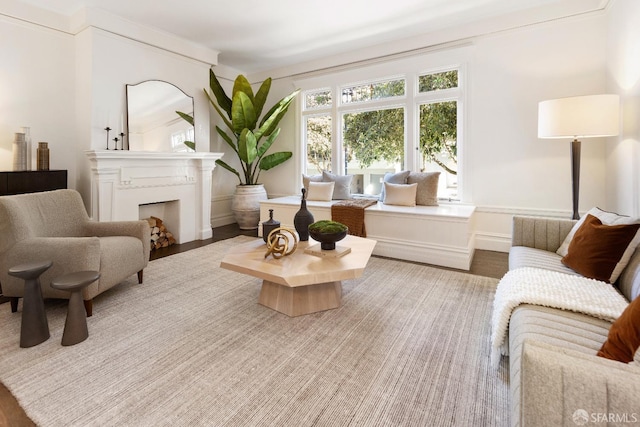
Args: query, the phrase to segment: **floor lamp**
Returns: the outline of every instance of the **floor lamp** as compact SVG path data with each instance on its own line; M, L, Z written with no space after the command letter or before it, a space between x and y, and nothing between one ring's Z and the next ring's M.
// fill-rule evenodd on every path
M580 170L580 151L581 143L578 139L597 137L613 136L619 134L619 115L620 103L618 95L605 94L601 95L580 96L543 101L538 104L538 138L573 138L571 145L571 161L573 208L573 219L579 219L578 207Z

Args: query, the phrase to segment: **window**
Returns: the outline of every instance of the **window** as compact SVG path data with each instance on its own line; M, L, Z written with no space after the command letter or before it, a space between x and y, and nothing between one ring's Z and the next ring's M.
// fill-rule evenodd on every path
M317 116L305 117L307 163L306 168L307 173L312 174L320 174L324 170L331 170L331 163L332 159L331 154L332 150L331 137L331 133L332 119L330 115L321 115Z
M331 91L328 89L307 93L305 95L305 109L311 109L324 107L331 106L332 100Z
M341 91L341 98L343 103L362 102L405 95L405 83L404 79L397 79L395 80L391 80L379 82L373 82L365 84L343 88Z
M304 92L304 101L301 112L306 164L302 167L305 173L311 175L320 173L324 170L339 174L353 175L352 193L364 196L380 194L384 173L404 170L441 172L439 192L439 198L449 200L460 200L459 178L461 174L459 166L459 151L463 96L461 84L461 66L425 72L411 72L398 76L369 80L356 83L340 82L339 75L327 77L336 83L332 88L312 89Z
M185 141L194 141L194 127L189 127L188 129L175 132L171 134L171 144L173 152L186 152L193 151L184 144Z
M375 195L381 193L382 180L386 172L395 172L403 169L404 161L404 108L389 108L362 112L346 113L342 115L343 131L343 141L345 164L345 174L354 175L355 181L360 184L351 190L356 194Z

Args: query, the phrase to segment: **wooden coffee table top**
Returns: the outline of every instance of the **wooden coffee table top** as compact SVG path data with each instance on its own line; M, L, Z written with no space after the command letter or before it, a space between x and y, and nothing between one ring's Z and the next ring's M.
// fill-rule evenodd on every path
M304 249L318 243L311 238L305 242L299 242L296 252L290 255L277 259L270 256L265 259L266 245L262 239L233 247L222 260L220 267L230 270L246 274L285 286L296 287L358 278L362 275L376 243L374 240L349 235L340 241L336 245L352 248L350 253L340 258L325 258L303 253Z

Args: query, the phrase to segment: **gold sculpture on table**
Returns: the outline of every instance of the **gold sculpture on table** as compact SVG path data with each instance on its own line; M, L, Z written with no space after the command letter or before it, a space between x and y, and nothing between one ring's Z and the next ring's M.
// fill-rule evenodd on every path
M267 251L264 257L265 259L270 255L272 255L274 259L278 259L284 256L294 253L297 247L298 241L296 234L290 229L283 227L279 227L270 232L267 238ZM288 236L282 233L284 232L289 233L293 240L293 245L290 249L290 240Z

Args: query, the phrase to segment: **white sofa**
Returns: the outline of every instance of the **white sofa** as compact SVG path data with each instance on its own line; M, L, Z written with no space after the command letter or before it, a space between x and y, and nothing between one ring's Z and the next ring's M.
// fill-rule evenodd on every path
M589 422L602 422L604 416L615 422L600 425L621 425L630 420L640 424L640 351L636 353L634 362L626 364L596 356L597 352L607 338L610 322L583 314L535 305L522 304L512 312L508 331L511 407L511 424L528 426L581 425L579 417L587 414ZM509 268L534 267L571 274L578 274L561 263L561 256L555 253L576 221L516 216L513 221L512 247L509 254ZM615 285L629 302L640 294L640 248L635 254Z

